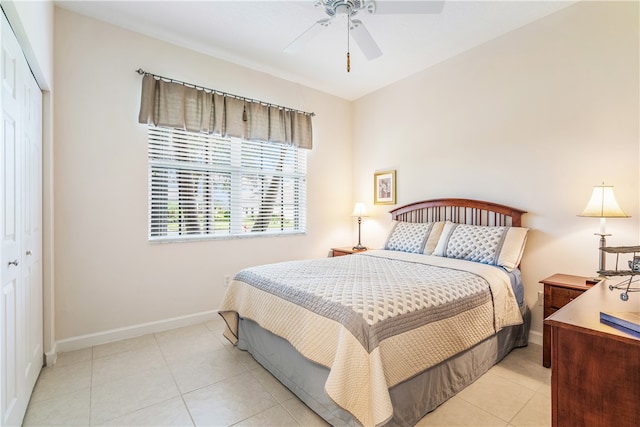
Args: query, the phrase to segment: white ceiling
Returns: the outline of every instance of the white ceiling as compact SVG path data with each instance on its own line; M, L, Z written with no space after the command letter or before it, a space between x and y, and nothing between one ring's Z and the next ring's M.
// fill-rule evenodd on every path
M498 1L487 0L471 1L446 0L440 14L368 15L361 11L356 18L362 21L383 52L381 57L368 61L351 39L351 73L346 72L347 27L344 17L340 17L295 54L282 52L288 44L317 21L327 17L323 8L314 6L315 0L284 1L280 0L191 1L143 0L131 1L55 0L57 6L131 30L226 60L335 95L348 100L353 100L554 12L576 1L528 1L520 0Z

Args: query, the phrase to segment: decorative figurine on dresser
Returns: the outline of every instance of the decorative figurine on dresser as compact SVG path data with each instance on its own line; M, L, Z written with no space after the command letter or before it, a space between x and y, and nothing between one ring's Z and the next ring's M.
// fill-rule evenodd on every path
M609 289L613 291L614 289L623 290L619 297L624 301L628 301L630 292L640 292L640 286L632 285L640 280L636 276L640 277L640 246L627 246L613 247L612 246L599 248L604 253L616 253L616 265L614 270L603 269L598 272L601 276L608 277L624 276L624 279L614 284L609 284ZM619 260L620 254L632 254L632 258L626 262L630 269L619 270Z

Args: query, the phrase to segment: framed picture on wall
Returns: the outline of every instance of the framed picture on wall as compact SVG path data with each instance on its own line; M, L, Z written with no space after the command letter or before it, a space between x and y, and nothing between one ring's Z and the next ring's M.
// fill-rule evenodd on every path
M374 175L374 204L396 204L396 170L377 172Z

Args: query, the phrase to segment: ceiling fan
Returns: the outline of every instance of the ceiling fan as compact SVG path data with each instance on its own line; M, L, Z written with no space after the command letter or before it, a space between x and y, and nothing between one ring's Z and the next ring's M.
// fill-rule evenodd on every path
M436 14L441 12L444 5L444 0L408 1L397 1L389 0L385 1L363 0L316 0L314 6L324 8L328 18L320 19L291 42L283 51L290 53L294 53L298 51L314 37L333 23L336 16L346 16L347 20L347 72L350 71L349 35L353 35L355 41L367 59L372 60L382 55L382 51L361 21L353 18L360 12L371 15L378 14Z

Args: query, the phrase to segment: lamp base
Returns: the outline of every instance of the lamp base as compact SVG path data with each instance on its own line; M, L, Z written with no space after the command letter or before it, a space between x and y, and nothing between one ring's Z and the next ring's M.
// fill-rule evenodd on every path
M358 216L358 244L352 248L355 251L362 251L367 250L367 248L361 244L361 218L362 217Z
M603 276L602 271L603 273L606 269L606 254L604 250L601 249L605 247L606 247L606 236L611 236L611 234L599 233L594 233L594 235L596 235L600 236L599 251L600 249L599 266L598 272L600 276Z

